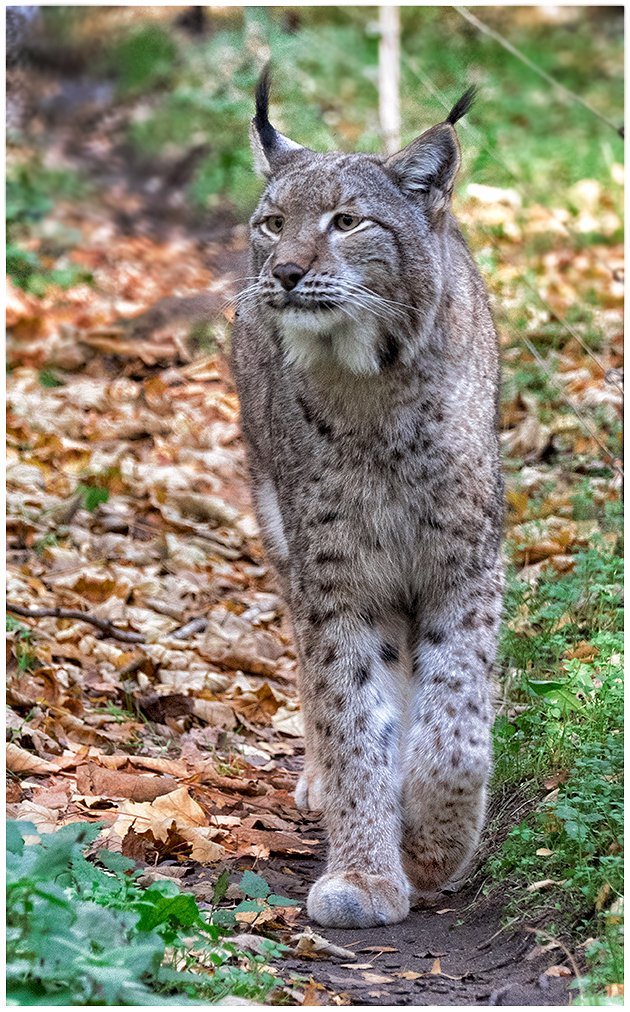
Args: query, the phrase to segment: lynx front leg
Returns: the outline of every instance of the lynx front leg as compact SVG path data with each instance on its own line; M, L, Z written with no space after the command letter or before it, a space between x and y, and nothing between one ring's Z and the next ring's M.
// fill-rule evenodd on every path
M317 801L323 809L329 844L328 871L313 885L307 902L310 916L324 926L366 927L403 920L409 912L409 888L401 863L400 847L401 827L399 762L400 718L398 664L398 652L363 620L312 615L309 620L295 625L304 660L302 676L302 702L308 731L313 735L308 743L310 780L321 789Z
M491 668L494 660L498 610L496 606L477 611L473 607L461 615L453 628L452 618L443 628L438 625L418 643L411 681L410 728L406 749L403 795L403 862L417 899L426 898L462 875L477 846L485 815L487 783L491 768L491 729L493 716Z

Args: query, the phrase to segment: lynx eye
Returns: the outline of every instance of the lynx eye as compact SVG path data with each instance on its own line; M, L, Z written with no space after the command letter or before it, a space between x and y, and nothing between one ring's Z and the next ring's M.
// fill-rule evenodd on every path
M278 234L282 231L284 223L284 219L282 215L274 214L265 219L264 223L268 230L274 234Z
M355 215L343 212L335 216L334 221L336 228L342 231L349 231L355 228L362 220L359 215Z

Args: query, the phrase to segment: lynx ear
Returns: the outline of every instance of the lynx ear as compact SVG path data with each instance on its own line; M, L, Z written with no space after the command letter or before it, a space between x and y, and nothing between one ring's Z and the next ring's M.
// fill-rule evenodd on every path
M438 211L447 207L450 202L454 181L461 164L461 149L453 124L470 109L476 89L470 88L458 101L445 121L431 128L413 141L408 146L385 161L385 167L390 170L400 188L410 196L425 200L432 211Z
M270 77L270 68L268 64L263 71L256 87L256 114L252 121L249 134L254 160L254 168L257 173L266 176L272 175L282 157L292 151L302 150L302 146L292 141L277 131L269 122L268 115Z

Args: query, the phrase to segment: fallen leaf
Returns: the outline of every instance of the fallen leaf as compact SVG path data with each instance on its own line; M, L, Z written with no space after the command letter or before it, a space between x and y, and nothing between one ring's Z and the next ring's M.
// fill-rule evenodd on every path
M586 641L582 641L575 646L565 651L562 657L569 659L578 659L586 663L593 661L598 656L600 651L595 645Z
M32 754L14 743L9 742L6 747L6 759L7 769L15 773L34 773L38 774L53 773L59 773L59 766Z
M454 980L460 980L464 979L465 974L461 976L456 976L446 973L441 970L440 959L436 958L430 972L431 975L440 975L449 979Z
M402 972L394 973L394 976L397 977L408 980L417 979L423 976L424 974L413 971L408 970Z
M236 728L238 722L233 711L232 707L225 703L217 701L198 698L193 700L192 711L198 718L211 727L216 727L228 730L232 730Z
M542 954L548 951L559 948L561 947L559 943L554 940L543 945L536 945L525 957L526 960L531 961L537 959Z
M261 830L243 829L234 831L234 837L240 848L242 844L252 844L261 845L273 853L290 854L312 854L312 848L319 841L309 841L288 833Z
M605 882L599 890L597 895L595 904L596 910L601 910L605 904L608 897L611 891L611 887L609 882Z
M549 778L544 781L544 787L549 791L553 790L563 783L567 782L569 775L569 771L565 770Z
M305 731L303 717L302 713L297 709L290 709L287 705L279 708L271 721L273 728L280 733L296 737L304 737Z
M540 848L535 851L537 856L551 856L553 855L553 851L546 848Z
M544 970L544 975L548 976L557 977L568 977L572 976L572 971L567 967L563 965L555 965L550 967L545 971Z
M376 984L393 983L394 979L391 977L365 972L363 972L362 975L367 982Z
M125 773L104 769L93 762L77 767L77 789L80 794L126 798L138 802L154 801L158 797L177 791L177 781L168 776L154 776Z
M27 801L24 801L15 807L14 817L18 820L32 822L36 827L39 832L47 833L51 833L55 831L57 827L59 815L59 811Z
M624 996L624 983L615 983L606 986L606 993L608 997Z
M207 825L207 819L203 810L190 796L186 788L181 788L166 795L156 798L153 802L139 803L127 800L118 806L119 815L112 827L112 832L124 839L131 829L138 835L150 832L155 840L165 844L173 826L180 831L178 835L183 839L181 831L185 832L196 826L201 827Z
M526 891L533 892L548 888L554 885L561 885L565 884L566 880L558 880L546 879L531 884L526 887Z
M313 931L310 927L306 927L304 931L290 938L290 944L295 954L300 956L317 955L326 955L341 959L356 959L355 954L350 950L336 945L317 933Z

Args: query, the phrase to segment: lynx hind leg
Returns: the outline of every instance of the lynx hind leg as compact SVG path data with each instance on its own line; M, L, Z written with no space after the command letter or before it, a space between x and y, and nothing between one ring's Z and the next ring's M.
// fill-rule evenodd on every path
M498 624L498 614L490 624L490 615L482 629L469 627L477 624L470 610L462 618L459 629L449 634L436 631L419 644L412 675L411 726L405 760L403 795L403 864L414 891L414 901L428 899L446 885L453 884L464 874L477 846L485 817L487 783L491 769L491 729L493 718L491 668L495 652L495 630Z

